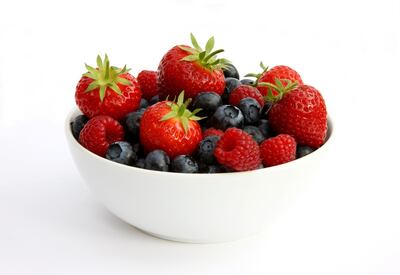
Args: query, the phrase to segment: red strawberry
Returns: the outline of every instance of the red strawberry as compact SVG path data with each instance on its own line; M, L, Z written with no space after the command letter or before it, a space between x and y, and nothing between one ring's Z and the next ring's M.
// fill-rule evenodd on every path
M141 91L135 78L127 72L130 70L125 67L121 69L111 66L106 54L104 61L98 55L97 60L97 69L87 65L88 72L83 75L76 87L75 99L79 108L84 114L90 118L99 115L108 115L118 120L122 119L125 115L135 110L139 107L141 96Z
M217 50L212 52L214 45L214 37L210 38L207 43L204 51L198 44L194 36L191 34L192 43L194 48L183 45L174 47L166 53L159 64L157 81L158 89L161 98L174 98L184 89L187 98L195 98L199 92L211 91L220 95L224 92L225 84L224 75L221 69L229 62L225 59L216 59L216 55L224 50Z
M238 106L241 100L247 97L250 97L255 99L260 104L261 108L264 106L264 99L262 95L258 89L252 86L246 85L241 85L233 90L229 96L229 103L232 105Z
M179 155L189 155L193 153L202 139L202 132L199 123L197 122L200 118L194 115L200 110L198 109L192 112L186 109L187 106L190 102L190 100L184 102L184 93L182 92L179 96L176 103L169 101L163 101L155 104L147 108L141 119L140 128L140 140L146 152L149 152L158 149L165 151L171 159Z
M275 137L265 140L260 146L260 153L264 166L273 166L285 163L294 160L296 157L296 142L294 138L289 135L282 134Z
M222 130L213 128L210 128L206 129L203 133L203 138L205 138L205 137L213 135L221 137L224 133Z
M281 85L271 85L271 88L277 89L280 93L277 97L273 97L279 101L273 105L269 113L269 122L272 129L277 133L282 133L292 135L300 145L306 145L315 148L317 148L323 144L327 133L327 113L325 103L321 94L313 87L306 85L300 85L292 90L293 84L284 87Z
M218 142L214 151L214 155L219 163L235 171L245 171L257 169L261 163L259 147L256 141L248 134L242 130L235 128L228 128L224 134Z
M143 70L138 74L137 79L138 82L140 86L142 93L142 97L146 99L146 100L150 100L153 96L157 95L157 72L153 71Z
M107 151L110 144L119 141L123 140L124 134L123 128L118 121L109 116L100 115L94 117L87 122L81 132L79 136L79 141L85 148L94 153L100 156L105 157Z

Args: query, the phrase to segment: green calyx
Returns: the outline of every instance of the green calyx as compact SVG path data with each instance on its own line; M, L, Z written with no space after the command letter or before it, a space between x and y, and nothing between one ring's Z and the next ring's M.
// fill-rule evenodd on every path
M266 67L261 60L260 64L259 64L262 70L262 72L257 74L258 73L250 73L245 75L245 77L252 77L256 78L256 80L253 86L256 87L258 86L259 80L262 75L269 69L267 65Z
M121 69L110 65L110 63L107 54L105 54L104 62L98 54L97 58L97 68L92 67L86 64L85 63L85 67L89 71L83 75L93 80L84 92L89 92L99 88L100 101L103 101L106 93L106 89L109 88L117 94L122 95L121 91L117 84L120 84L128 86L132 85L131 81L124 78L120 77L122 74L127 73L130 69L126 69L126 65Z
M217 55L225 50L220 49L213 51L215 40L212 36L207 42L204 50L200 47L196 39L191 32L191 40L193 47L189 47L179 46L179 48L191 54L181 59L184 61L188 61L191 62L195 61L205 68L212 70L221 69L231 62L225 58L217 59Z
M275 78L275 84L264 82L262 82L258 83L258 86L265 87L269 88L266 96L264 96L264 100L273 103L275 103L281 100L285 94L289 93L292 90L298 86L297 82L293 82L287 79L283 79ZM277 93L278 94L274 95L273 91L274 89ZM286 84L285 86L282 82L283 80Z
M185 101L184 100L184 91L182 91L178 97L177 101L168 101L167 104L171 107L171 111L165 115L159 120L161 121L165 121L170 119L174 119L179 120L181 124L184 129L185 133L187 133L189 125L189 121L191 120L198 121L204 118L205 117L199 117L195 115L203 109L199 108L198 108L191 112L191 111L187 109L187 108L191 101L191 97Z

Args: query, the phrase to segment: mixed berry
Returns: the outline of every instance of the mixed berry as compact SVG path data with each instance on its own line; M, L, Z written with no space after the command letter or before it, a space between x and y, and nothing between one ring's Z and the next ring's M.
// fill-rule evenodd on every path
M130 74L126 66L122 68L111 66L107 54L104 59L98 56L96 68L86 65L87 72L83 74L76 88L75 98L78 107L82 113L71 122L71 132L80 144L90 151L111 161L126 165L145 169L183 173L218 173L253 170L282 164L308 155L324 144L327 133L327 113L324 99L318 90L311 86L304 84L299 74L289 66L277 66L269 68L260 63L262 69L261 73L251 73L240 79L238 70L229 60L217 57L223 50L213 50L215 41L213 37L208 40L204 49L200 47L195 37L191 34L192 46L182 45L175 46L164 55L156 71L142 70L136 78Z

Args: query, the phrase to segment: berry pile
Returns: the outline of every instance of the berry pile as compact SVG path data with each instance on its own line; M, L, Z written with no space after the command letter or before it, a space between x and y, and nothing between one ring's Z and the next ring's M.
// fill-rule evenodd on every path
M86 65L87 72L83 74L76 88L75 98L82 115L77 116L71 124L72 133L82 146L94 153L115 162L146 169L186 173L216 173L252 170L282 164L305 156L324 144L327 132L327 112L323 97L314 87L304 84L299 74L288 66L276 66L269 69L261 63L262 72L257 74L252 73L245 76L253 78L240 79L238 71L232 63L226 59L216 57L223 49L214 50L214 38L209 38L203 50L191 33L192 46L178 45L168 51L161 60L157 71L142 70L136 78L129 73L129 69L111 66L107 54L104 59L98 56L96 68Z

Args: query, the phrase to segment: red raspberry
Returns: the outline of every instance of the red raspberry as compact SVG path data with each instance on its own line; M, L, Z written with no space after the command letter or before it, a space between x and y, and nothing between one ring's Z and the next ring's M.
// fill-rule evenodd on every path
M214 155L219 163L235 171L242 171L253 170L259 167L261 163L260 154L258 145L251 136L242 130L235 128L228 128L224 134L218 142L214 151Z
M139 73L137 77L137 82L138 80L142 93L142 97L146 99L146 100L150 100L153 96L157 95L157 72L154 71L144 70Z
M222 130L213 128L210 128L206 129L203 133L203 138L205 138L205 137L213 135L221 137L224 133Z
M94 153L100 156L105 157L107 151L110 144L119 141L123 140L124 134L123 128L118 121L109 116L100 115L94 117L87 122L81 132L79 137L79 141L85 148Z
M286 134L281 134L277 136L266 140L260 145L260 152L261 156L264 166L273 166L285 163L294 160L296 157L296 143L295 139L291 136Z
M238 106L241 100L247 97L250 97L255 99L260 104L261 108L264 106L264 99L262 95L258 89L252 86L246 85L241 85L232 91L229 97L229 102L231 105Z

